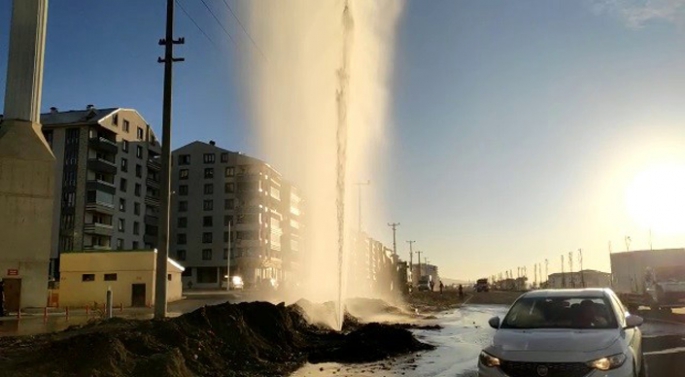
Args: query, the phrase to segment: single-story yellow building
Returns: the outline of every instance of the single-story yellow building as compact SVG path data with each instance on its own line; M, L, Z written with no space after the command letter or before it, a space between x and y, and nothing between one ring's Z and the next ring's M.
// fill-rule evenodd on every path
M150 306L154 303L157 250L87 250L62 252L60 259L60 273L59 306L82 307L96 303L101 304L105 302L107 290L111 288L113 295L113 303L117 306L121 304L126 307L139 307ZM181 275L184 268L172 259L168 259L167 268L167 302L175 301L182 298L182 288Z

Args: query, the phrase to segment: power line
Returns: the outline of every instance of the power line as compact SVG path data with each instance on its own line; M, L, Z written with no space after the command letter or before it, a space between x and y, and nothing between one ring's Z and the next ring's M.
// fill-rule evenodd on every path
M197 28L208 40L214 47L218 49L218 47L214 41L212 39L199 25L189 13L182 5L179 0L175 0L175 2L181 10L190 20Z
M248 37L252 43L254 47L258 50L262 57L266 59L265 55L256 43L237 16L228 3L227 0L223 0L223 2L233 17L237 22L243 31Z
M229 32L227 30L220 21L216 15L207 4L204 0L200 0L207 10L208 10L215 20L217 22L224 32L229 38L233 44L235 48L239 48L236 42Z

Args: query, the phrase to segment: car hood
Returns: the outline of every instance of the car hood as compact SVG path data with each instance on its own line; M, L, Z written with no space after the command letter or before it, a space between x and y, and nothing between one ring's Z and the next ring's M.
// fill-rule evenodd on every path
M591 352L601 350L608 348L617 341L619 334L616 329L588 330L560 329L541 329L529 330L507 329L501 329L496 332L493 341L493 347L501 351L508 352L542 351L547 352Z

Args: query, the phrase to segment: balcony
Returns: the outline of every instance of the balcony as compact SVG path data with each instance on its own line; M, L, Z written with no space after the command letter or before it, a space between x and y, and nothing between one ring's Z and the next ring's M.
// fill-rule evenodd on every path
M97 212L111 215L115 212L115 208L114 204L100 201L87 201L86 206L86 211L93 211Z
M111 224L95 223L85 223L84 226L84 233L100 235L105 236L111 236L113 232L113 227Z
M159 223L159 217L156 215L145 215L144 219L144 223L148 225L150 225L157 226Z
M232 246L237 247L259 247L263 246L262 241L260 240L253 240L235 239Z
M151 178L147 178L146 183L149 186L158 189L160 188L160 183L158 180Z
M148 168L157 171L161 171L161 162L160 158L149 158L147 162L147 164Z
M84 248L86 250L112 250L111 245L85 245Z
M263 212L263 208L261 206L257 205L243 205L235 208L237 214L258 214Z
M145 244L148 244L156 246L158 241L158 236L156 235L146 234L143 236L143 240Z
M101 191L106 192L110 194L116 194L116 184L105 181L95 179L97 180L91 180L87 181L86 185L86 189L89 191L95 190L96 191Z
M261 178L261 174L257 173L237 173L236 176L236 180L239 182L255 182L260 180Z
M93 157L88 159L87 165L89 169L96 172L100 172L108 174L117 174L117 166L114 161L110 161L100 157Z
M147 205L156 206L160 206L161 202L159 196L146 195L145 198L145 204Z
M116 142L103 137L94 137L89 139L89 146L94 149L102 151L108 153L116 154L118 151L118 147Z

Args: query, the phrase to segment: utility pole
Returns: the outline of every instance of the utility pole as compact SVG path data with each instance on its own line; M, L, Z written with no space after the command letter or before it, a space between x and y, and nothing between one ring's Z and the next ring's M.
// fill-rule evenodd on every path
M545 282L548 283L549 275L548 268L549 264L549 260L547 259L545 259ZM548 286L545 288L549 288ZM550 284L545 284L548 285Z
M400 223L388 223L388 227L389 225L392 229L393 233L393 254L396 255L397 255L396 239L396 227L400 225Z
M416 252L418 255L418 278L420 279L422 275L421 264L421 257L422 251L418 251Z
M358 182L354 184L358 187L358 231L361 236L362 230L362 186L369 186L371 183L370 179L365 182Z
M575 287L575 282L573 264L573 252L569 252L568 257L569 261L569 265L571 281L571 285L574 289Z
M566 279L564 262L565 260L563 253L561 256L561 261L562 279L562 288L565 288L566 286Z
M227 280L227 285L226 290L230 292L230 287L231 277L230 273L231 261L231 223L229 220L228 226L228 230L227 249L227 272L226 276Z
M166 33L165 38L159 41L159 45L165 46L164 58L158 58L158 63L164 63L163 119L162 146L161 163L162 167L161 176L161 198L159 237L158 242L160 247L157 251L156 266L154 318L159 319L166 317L167 303L167 266L169 239L170 218L170 187L171 153L171 131L172 97L172 67L174 62L184 61L184 58L173 58L173 45L184 43L184 38L173 40L174 12L174 0L167 0L166 27Z
M578 250L579 258L580 269L581 279L581 283L583 288L585 288L585 284L583 268L583 258L582 249L579 248Z
M411 281L413 287L414 278L413 273L414 275L413 266L413 244L417 241L410 240L405 242L409 243L410 249L410 259L409 268L411 276Z

